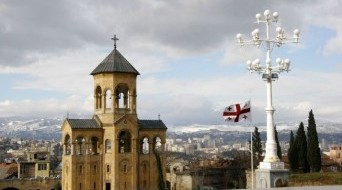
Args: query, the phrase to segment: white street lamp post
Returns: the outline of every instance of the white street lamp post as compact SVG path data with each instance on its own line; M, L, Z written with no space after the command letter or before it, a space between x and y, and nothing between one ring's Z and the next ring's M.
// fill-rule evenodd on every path
M245 45L254 45L258 47L261 45L265 45L266 53L265 67L262 66L259 59L256 59L253 61L248 60L247 63L248 69L251 73L255 71L262 75L262 77L266 82L267 100L267 104L265 109L267 116L267 130L266 153L263 162L267 163L279 162L279 159L277 155L277 148L275 140L274 126L274 122L273 115L275 111L272 104L272 81L278 78L278 73L285 71L290 71L290 60L277 58L276 61L277 65L272 67L272 62L270 56L271 51L275 44L278 47L286 43L299 43L299 30L295 29L293 33L293 37L289 38L285 37L284 30L278 26L276 29L276 35L274 38L270 38L269 33L269 27L270 23L277 23L279 14L275 11L271 17L269 10L265 10L263 19L261 14L256 14L256 24L265 23L266 25L266 38L260 38L259 29L255 29L252 33L252 40L243 40L240 33L236 36L238 45L242 46ZM270 168L269 163L264 168ZM261 162L260 169L264 167Z

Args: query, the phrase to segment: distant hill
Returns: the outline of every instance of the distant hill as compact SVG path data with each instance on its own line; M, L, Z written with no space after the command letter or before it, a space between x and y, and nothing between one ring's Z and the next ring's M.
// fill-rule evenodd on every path
M37 119L17 118L0 118L0 137L20 138L29 139L44 140L61 139L61 130L60 128L63 121L61 118L47 118Z
M0 137L20 138L29 139L46 140L57 139L55 140L61 139L61 125L64 119L65 118L29 118L11 117L9 118L0 118ZM250 127L238 125L203 125L196 124L188 126L168 126L168 131L167 133L168 137L182 138L186 141L189 136L190 138L197 137L203 137L203 135L210 134L212 138L223 138L227 142L247 142L250 137L250 132L254 130L254 125ZM324 121L326 122L317 122L317 129L320 141L324 138L327 143L342 143L342 123L330 122ZM290 130L296 131L298 127L298 123L278 123L277 126L280 141L288 141ZM266 139L266 128L264 124L254 124L259 127L262 139ZM91 118L91 116L82 115L78 115L71 118Z
M168 137L181 138L185 138L182 140L187 140L188 137L192 138L195 137L202 137L206 134L210 134L212 138L223 138L227 142L241 142L239 143L247 142L250 138L250 133L254 130L254 126L258 126L261 137L262 140L266 140L266 128L265 124L259 123L251 126L231 125L233 124L225 125L202 125L196 124L188 126L169 127L168 132ZM325 143L328 144L334 143L341 144L342 142L342 123L323 121L325 122L317 122L317 129L320 143L324 139ZM299 123L292 122L292 123L277 123L277 129L279 137L279 141L289 142L290 134L291 129L295 134L298 128ZM305 128L306 131L306 125Z

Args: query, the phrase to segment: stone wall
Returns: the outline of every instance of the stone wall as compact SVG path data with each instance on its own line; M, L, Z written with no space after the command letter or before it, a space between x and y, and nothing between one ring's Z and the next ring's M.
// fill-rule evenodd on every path
M8 188L15 188L19 190L53 190L56 186L62 180L53 178L43 179L44 178L38 179L39 178L35 179L12 179L0 180L0 190L2 190Z

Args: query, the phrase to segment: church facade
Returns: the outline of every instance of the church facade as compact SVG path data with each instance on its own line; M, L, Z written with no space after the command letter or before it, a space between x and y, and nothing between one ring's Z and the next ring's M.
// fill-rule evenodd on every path
M166 132L167 128L161 120L140 120L137 116L137 92L136 83L139 73L125 58L117 49L115 44L113 51L91 72L94 82L94 116L90 119L73 119L67 118L62 125L62 132L63 152L62 163L63 167L62 172L62 189L67 190L146 190L159 189L159 186L164 183L166 159L165 154L165 146Z

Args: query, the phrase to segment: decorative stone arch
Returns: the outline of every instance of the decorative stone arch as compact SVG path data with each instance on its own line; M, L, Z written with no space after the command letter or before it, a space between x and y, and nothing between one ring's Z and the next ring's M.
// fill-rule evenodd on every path
M140 140L140 153L143 154L148 154L152 151L149 149L151 149L150 145L151 141L150 140L147 136L143 136Z
M63 139L63 154L66 155L70 155L71 153L71 138L69 134L66 134Z
M124 129L119 132L117 137L118 145L118 152L121 153L127 153L131 152L132 138L131 132L128 130Z
M86 145L87 141L85 137L81 135L80 135L75 139L76 147L76 154L79 155L85 155L86 153L86 147L87 147Z
M95 96L94 94L95 100L95 109L101 109L103 105L102 102L102 92L103 94L101 87L102 86L97 85L97 87L96 87L94 92Z
M119 83L115 88L115 108L122 108L129 109L130 107L129 102L130 104L130 91L128 85L124 83Z
M283 179L281 178L276 178L274 181L274 187L284 187L285 183Z

